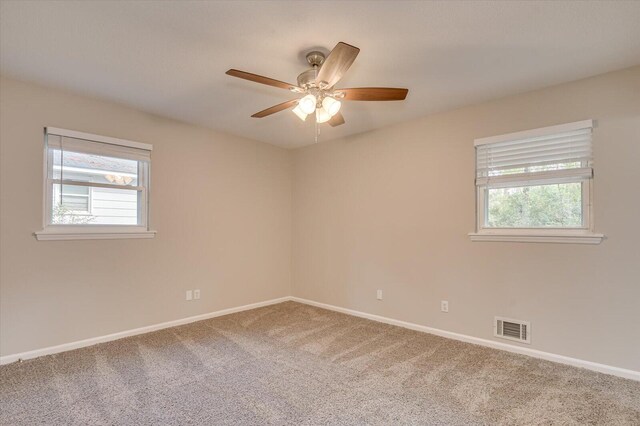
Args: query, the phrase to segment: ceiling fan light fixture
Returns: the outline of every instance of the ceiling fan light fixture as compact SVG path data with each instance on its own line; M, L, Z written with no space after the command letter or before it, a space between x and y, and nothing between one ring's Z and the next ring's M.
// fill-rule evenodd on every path
M302 111L302 110L299 104L291 111L303 121L305 121L307 117L308 114Z
M349 69L361 50L356 47L343 42L338 42L328 55L318 51L309 52L306 57L311 68L298 75L297 85L256 74L235 69L229 69L226 74L233 77L286 90L298 94L295 98L269 107L250 116L254 118L263 118L285 110L291 110L304 122L310 114L315 114L316 123L327 123L333 127L344 124L345 120L341 113L341 101L404 101L409 90L405 88L375 87L337 88L337 84Z
M335 114L337 114L340 109L341 106L341 102L331 97L325 97L322 102L323 107L328 113L332 118Z
M331 115L326 111L324 107L319 107L321 108L316 109L316 120L318 124L324 123L330 120L331 119Z
M298 106L301 110L302 112L306 114L310 114L314 112L316 110L316 106L317 102L316 98L313 94L309 94L300 99Z

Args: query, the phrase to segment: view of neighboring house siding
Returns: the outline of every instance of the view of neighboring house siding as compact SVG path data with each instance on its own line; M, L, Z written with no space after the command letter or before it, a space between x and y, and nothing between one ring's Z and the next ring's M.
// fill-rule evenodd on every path
M94 188L78 186L65 185L61 200L61 204L65 210L65 214L72 214L78 218L82 218L91 224L116 224L135 225L137 222L137 192L133 190L123 190L107 188ZM60 200L59 185L54 186L54 200Z
M91 203L90 214L94 216L95 220L90 223L98 224L137 224L137 191L127 190L127 191L108 188L91 188Z

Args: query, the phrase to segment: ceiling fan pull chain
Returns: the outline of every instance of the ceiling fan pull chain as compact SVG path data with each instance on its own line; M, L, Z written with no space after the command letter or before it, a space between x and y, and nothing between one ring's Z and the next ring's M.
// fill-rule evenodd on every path
M314 122L315 122L315 133L314 137L316 145L318 143L319 129L318 123L317 121L317 117L313 117L316 118ZM318 68L317 64L315 64L313 65L314 75L315 79L317 79L318 72Z

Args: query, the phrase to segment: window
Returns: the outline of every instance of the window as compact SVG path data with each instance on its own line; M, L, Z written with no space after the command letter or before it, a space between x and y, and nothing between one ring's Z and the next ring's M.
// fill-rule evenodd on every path
M513 241L536 242L592 243L599 243L604 236L593 233L592 206L591 198L593 177L592 158L592 120L578 122L475 140L476 159L477 229L470 236L473 241Z
M151 238L156 233L148 230L149 181L151 145L67 130L48 127L45 132L44 230L36 233L38 240L66 239L139 238Z

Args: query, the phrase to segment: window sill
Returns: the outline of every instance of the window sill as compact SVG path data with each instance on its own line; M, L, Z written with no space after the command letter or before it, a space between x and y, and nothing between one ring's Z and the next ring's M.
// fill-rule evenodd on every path
M35 233L35 236L38 241L61 240L91 240L114 239L147 239L155 237L156 231L133 231L111 232L80 232L40 231Z
M606 237L602 234L597 234L593 233L585 234L569 234L555 233L544 234L506 233L502 234L490 233L468 233L472 242L516 242L539 243L553 243L576 244L599 244Z

